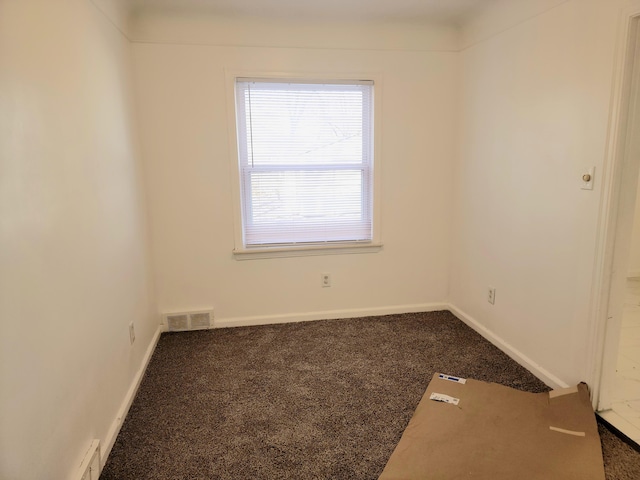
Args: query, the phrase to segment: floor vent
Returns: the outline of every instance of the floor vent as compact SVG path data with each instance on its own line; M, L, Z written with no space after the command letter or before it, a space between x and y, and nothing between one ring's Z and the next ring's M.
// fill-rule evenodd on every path
M98 480L100 475L100 444L99 440L93 440L90 447L81 463L79 470L80 474L76 477L80 480Z
M165 323L167 326L168 331L180 331L199 330L212 328L213 324L213 310L208 310L204 311L185 312L166 314L164 316Z

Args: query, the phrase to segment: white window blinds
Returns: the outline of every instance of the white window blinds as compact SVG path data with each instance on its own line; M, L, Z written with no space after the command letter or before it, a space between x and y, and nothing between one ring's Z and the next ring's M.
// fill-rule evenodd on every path
M243 233L245 247L344 242L368 242L372 240L373 174L373 82L336 82L314 83L300 81L290 82L268 80L236 79L236 94Z

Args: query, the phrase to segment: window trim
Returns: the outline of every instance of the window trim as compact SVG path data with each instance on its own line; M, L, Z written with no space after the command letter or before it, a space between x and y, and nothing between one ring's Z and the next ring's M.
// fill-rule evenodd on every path
M348 73L306 73L225 70L227 102L227 115L229 139L229 153L231 186L233 201L234 244L233 257L238 260L283 257L362 253L372 253L379 252L383 246L381 239L381 160L382 116L381 112L383 88L381 74L368 72ZM373 229L371 241L365 242L345 241L347 242L307 243L297 245L248 247L244 246L242 207L239 160L239 142L236 107L236 82L238 78L253 78L315 83L325 81L329 83L347 83L365 80L373 82L375 86L373 102L373 159L372 163L373 175L373 196L372 215Z

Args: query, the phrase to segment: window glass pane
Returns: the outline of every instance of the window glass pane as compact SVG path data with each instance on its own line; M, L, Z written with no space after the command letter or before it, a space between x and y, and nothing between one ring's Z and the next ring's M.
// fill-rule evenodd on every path
M369 241L372 237L372 84L324 84L263 81L237 81L238 124L244 244L249 247L254 246L345 241Z
M362 172L358 170L354 171L340 170L336 171L286 171L250 173L251 195L252 202L251 217L252 224L256 225L269 223L278 220L296 221L303 223L330 223L336 220L358 220L363 217L362 186Z
M253 166L270 165L345 163L363 163L362 140L363 86L331 85L249 83L244 92L246 104L251 106L246 112L248 153L247 162Z

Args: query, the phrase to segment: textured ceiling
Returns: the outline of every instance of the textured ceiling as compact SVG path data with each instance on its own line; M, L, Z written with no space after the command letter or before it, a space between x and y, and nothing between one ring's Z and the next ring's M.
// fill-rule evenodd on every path
M498 0L128 0L135 14L142 14L160 10L182 12L187 11L237 16L258 16L274 18L309 19L329 20L398 21L424 22L428 21L458 23L476 12L484 6Z

